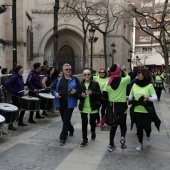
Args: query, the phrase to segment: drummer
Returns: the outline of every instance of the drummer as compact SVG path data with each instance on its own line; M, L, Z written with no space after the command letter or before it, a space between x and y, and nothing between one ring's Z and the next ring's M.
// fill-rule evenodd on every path
M41 67L41 63L37 63L39 62L35 63L34 62L33 68L29 74L27 78L26 83L29 89L29 96L35 97L39 97L37 95L38 90L43 89L43 88L40 76ZM35 125L36 121L34 121L33 117L34 111L30 111L30 114L28 122L30 123L34 123ZM41 116L39 111L36 111L36 119L40 119L45 117Z
M8 88L12 95L12 104L13 104L19 108L20 108L21 103L20 99L23 95L24 97L24 83L22 75L23 73L23 66L19 65L18 65L13 69L13 73L9 80L5 83L5 86ZM25 110L23 110L20 112L18 126L26 126L28 125L23 122L24 113L25 115ZM9 124L9 125L8 129L11 130L18 130L12 125L14 124Z
M54 67L50 67L50 68L43 78L42 81L43 88L46 88L46 90L42 92L46 93L49 93L50 91L50 89L52 85L52 78L53 80L55 70ZM48 116L46 117L50 116L45 112L47 111L43 111L42 115L44 116Z

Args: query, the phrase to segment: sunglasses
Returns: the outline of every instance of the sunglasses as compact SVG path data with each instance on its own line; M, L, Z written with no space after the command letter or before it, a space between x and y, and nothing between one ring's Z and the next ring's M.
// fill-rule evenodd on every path
M73 69L64 69L67 71L71 71Z
M138 70L137 74L141 74L143 72L139 71Z
M92 74L84 74L84 76L90 76Z
M104 72L98 72L101 73L106 73Z

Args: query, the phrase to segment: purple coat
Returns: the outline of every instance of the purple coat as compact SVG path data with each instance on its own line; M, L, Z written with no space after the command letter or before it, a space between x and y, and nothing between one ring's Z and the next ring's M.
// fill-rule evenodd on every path
M24 96L24 91L22 90L24 90L24 84L23 77L17 73L13 73L9 80L5 83L6 88L13 94L19 97ZM23 91L22 93L19 91Z

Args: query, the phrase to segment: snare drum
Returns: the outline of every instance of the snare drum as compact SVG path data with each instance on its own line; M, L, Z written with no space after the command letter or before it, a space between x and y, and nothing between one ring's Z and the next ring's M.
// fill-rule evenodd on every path
M0 103L0 116L1 114L4 118L5 116L5 123L11 124L15 122L18 116L18 107L17 107L14 105L6 103Z
M40 101L41 105L40 103L40 109L46 111L52 110L53 108L53 101L55 97L51 94L49 93L39 93Z
M40 109L40 102L39 98L30 96L24 96L22 97L21 98L21 110L34 111L36 111Z

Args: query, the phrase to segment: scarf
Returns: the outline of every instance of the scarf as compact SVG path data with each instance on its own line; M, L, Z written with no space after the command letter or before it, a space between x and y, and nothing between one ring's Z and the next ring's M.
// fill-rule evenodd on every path
M136 79L136 82L135 82L138 86L143 87L144 87L151 83L151 82L144 79L142 80Z
M110 85L114 79L115 78L119 77L119 72L120 74L121 69L119 64L116 64L117 66L116 70L112 72L110 72L110 77L108 83L108 85Z

